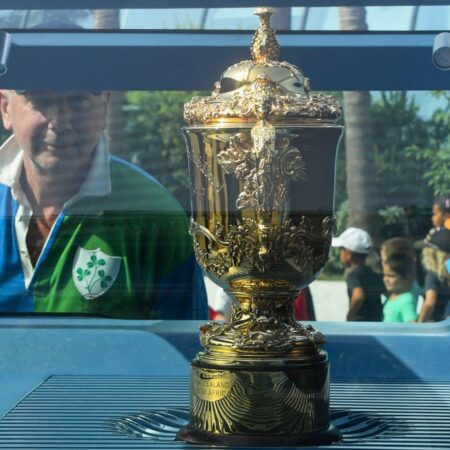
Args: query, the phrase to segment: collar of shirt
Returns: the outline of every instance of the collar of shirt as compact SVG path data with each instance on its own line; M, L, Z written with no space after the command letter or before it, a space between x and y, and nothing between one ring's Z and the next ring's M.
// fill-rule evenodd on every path
M65 203L64 208L72 205L78 200L84 197L102 196L107 195L111 192L110 157L104 136L102 135L96 148L91 166L89 171L77 194ZM10 187L14 199L24 206L30 206L21 187L20 178L23 167L23 150L19 146L13 135L0 147L0 183Z
M28 290L35 270L31 262L29 252L26 243L26 238L30 221L33 214L28 201L21 187L20 179L23 168L23 149L20 148L13 135L0 147L0 183L1 183L11 188L12 196L19 204L15 219L15 227L16 235L24 277L25 286ZM104 137L102 136L95 151L93 160L89 171L77 194L64 204L64 209L75 204L82 198L108 195L111 191L111 184L110 167L109 162L110 158ZM42 253L48 244L48 238L42 251ZM50 234L54 232L53 227Z

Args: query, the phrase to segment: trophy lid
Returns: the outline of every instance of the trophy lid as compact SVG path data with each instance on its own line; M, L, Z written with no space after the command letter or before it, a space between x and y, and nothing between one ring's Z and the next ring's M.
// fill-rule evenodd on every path
M335 123L341 115L341 109L337 101L330 95L311 94L308 79L299 68L285 61L278 61L280 47L274 31L270 25L270 18L273 12L272 8L258 8L255 13L260 17L260 24L254 35L251 46L252 60L241 61L225 70L210 97L195 97L185 105L184 114L185 119L191 126L218 122L254 121L263 118L276 122L324 122Z

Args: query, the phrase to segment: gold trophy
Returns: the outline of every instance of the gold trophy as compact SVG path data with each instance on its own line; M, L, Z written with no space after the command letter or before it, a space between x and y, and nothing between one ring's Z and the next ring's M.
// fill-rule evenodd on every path
M310 92L309 81L297 67L278 60L279 44L270 23L271 8L259 8L256 12L261 21L251 45L252 60L240 62L227 69L209 97L194 98L186 104L184 113L188 126L183 130L186 140L190 166L192 213L191 228L197 260L213 281L223 287L235 300L231 319L225 323L207 323L200 328L200 338L203 348L191 364L190 423L179 431L178 438L189 442L216 445L284 445L323 444L339 440L340 434L329 422L329 365L326 352L322 348L325 337L311 326L296 322L293 315L293 302L300 290L316 278L327 261L334 227L334 194L336 150L344 129L336 123L341 114L340 106L331 96L315 95Z

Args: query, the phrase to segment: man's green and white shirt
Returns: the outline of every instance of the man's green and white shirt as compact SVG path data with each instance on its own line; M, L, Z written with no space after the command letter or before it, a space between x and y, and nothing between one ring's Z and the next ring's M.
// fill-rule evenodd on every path
M132 164L110 156L102 139L97 147L91 168L77 194L65 204L52 229L35 268L31 264L26 243L28 224L33 213L20 185L20 177L23 166L23 153L12 136L0 149L0 311L9 312L71 313L100 315L125 318L202 319L207 317L207 306L202 274L194 259L191 239L188 234L187 218L176 200L153 178Z

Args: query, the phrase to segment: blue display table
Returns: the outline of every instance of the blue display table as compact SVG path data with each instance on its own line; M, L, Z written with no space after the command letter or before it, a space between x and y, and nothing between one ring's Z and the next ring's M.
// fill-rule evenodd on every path
M199 349L198 330L201 322L139 321L81 318L8 317L0 319L0 381L2 388L0 399L0 448L40 449L87 448L195 448L186 444L174 441L170 432L166 440L131 438L117 431L113 422L126 415L156 411L157 415L171 409L177 411L182 421L188 408L188 378L189 362ZM450 320L442 323L421 325L413 324L397 325L361 323L314 323L327 337L327 349L331 363L331 394L332 416L343 428L347 437L339 448L450 448L450 429L448 420L450 409Z

